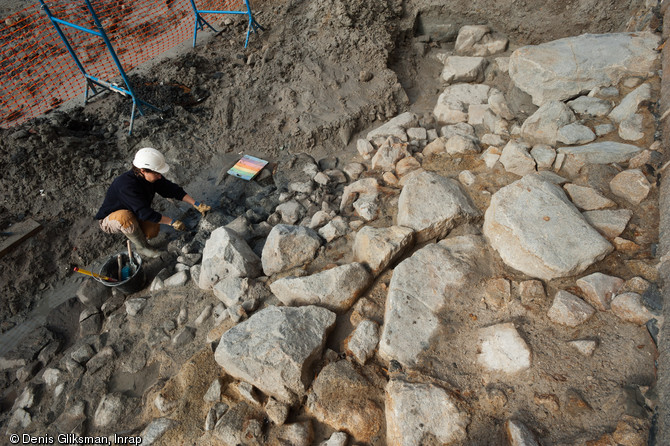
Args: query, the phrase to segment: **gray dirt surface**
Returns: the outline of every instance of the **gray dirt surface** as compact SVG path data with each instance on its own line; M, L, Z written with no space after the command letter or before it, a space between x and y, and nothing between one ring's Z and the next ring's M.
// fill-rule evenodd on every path
M223 173L244 153L276 162L291 153L309 152L316 159L332 154L344 161L354 156L356 136L405 110L429 113L441 88L437 79L440 67L430 52L453 48L453 41L433 41L417 50L417 37L436 20L457 32L461 25L487 23L518 45L543 42L575 34L631 30L656 18L636 12L646 3L642 0L527 1L523 0L482 1L390 0L363 2L357 0L255 1L256 18L267 30L251 37L248 49L242 48L246 22L219 23L220 32L193 48L157 65L132 72L131 79L141 98L167 110L162 117L155 113L137 119L132 137L127 135L130 104L122 98L111 94L66 112L57 111L16 128L0 130L0 189L5 197L0 205L0 231L11 230L11 225L28 217L41 222L45 229L0 261L0 333L21 322L49 290L73 275L71 265L85 266L124 247L125 238L102 234L93 218L112 179L129 168L134 151L148 145L162 149L172 167L169 178L185 186L191 195L204 200L235 218L241 211L230 207L223 195ZM449 370L450 364L444 364L445 372L466 397L484 394L466 375ZM548 378L559 381L568 377L583 386L590 375L563 364ZM157 200L158 210L175 217L194 218L185 205ZM601 378L616 387L624 379L612 364L589 364L608 370ZM647 339L630 339L620 332L607 343L613 351L626 342L632 345L650 345ZM126 375L114 377L112 388L119 390L141 386ZM542 433L550 430L553 415L547 414L536 420ZM21 2L0 1L0 14L18 10ZM164 247L170 240L187 237L167 229L159 241ZM481 444L491 444L490 432L477 432L472 435ZM382 279L372 289L378 293L377 305L383 305ZM540 355L538 361L546 371L555 359ZM546 321L528 321L528 332L533 333ZM637 349L638 359L649 356L648 349ZM653 377L639 376L640 385L648 385ZM360 80L362 70L373 74L369 81ZM204 358L211 376L217 372ZM580 420L585 431L589 431L588 420ZM154 375L142 378L144 383L153 381ZM594 422L592 439L599 433ZM619 401L598 401L604 406ZM518 390L533 395L532 388ZM171 318L179 307L170 307ZM179 373L189 375L188 368Z

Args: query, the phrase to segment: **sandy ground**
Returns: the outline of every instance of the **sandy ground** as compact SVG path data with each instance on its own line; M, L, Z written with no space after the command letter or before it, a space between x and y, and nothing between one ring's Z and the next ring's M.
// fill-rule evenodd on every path
M127 135L130 103L113 94L66 113L55 112L18 128L0 131L0 188L5 196L0 206L0 230L10 230L11 224L29 217L41 222L45 229L0 261L0 331L5 331L24 319L44 293L72 275L71 265L86 265L119 249L125 240L101 233L93 218L111 180L127 168L136 149L148 145L162 149L173 167L169 178L184 185L188 192L222 210L230 211L223 197L222 174L244 153L275 161L290 153L310 152L316 160L332 154L345 161L355 156L356 136L407 109L428 114L442 88L437 80L440 66L433 54L453 47L453 42L438 42L417 46L418 36L436 20L447 24L455 33L462 24L488 23L509 36L515 46L589 32L621 31L652 19L636 12L642 1L557 1L541 2L502 0L493 9L488 1L394 1L366 2L339 0L311 1L254 1L258 20L267 30L251 38L248 50L241 47L246 26L241 20L223 27L222 31L197 47L153 66L133 73L131 80L143 99L167 110L163 115L153 114L137 119L132 137ZM629 361L647 361L652 349L648 339L627 339L639 346ZM649 220L635 220L638 229L655 239L657 215L650 209ZM187 214L187 206L163 201L160 210L174 217ZM588 372L571 370L567 369L550 378L558 381L569 375L581 383L590 376ZM383 278L370 293L376 306L383 303ZM465 375L458 375L454 384L475 393ZM625 334L610 340L609 349L623 348ZM14 10L21 3L2 1L0 12ZM543 321L529 321L529 333L542 329ZM169 229L162 237L162 244L179 236ZM621 378L613 372L602 378L615 384ZM641 375L639 383L647 385L654 377ZM209 374L215 373L206 359L200 358ZM360 81L362 71L372 74L370 81ZM616 275L619 265L613 264L608 272ZM539 361L553 362L556 358L540 357ZM434 170L447 170L451 166L435 166ZM614 366L604 363L602 371ZM566 26L552 26L558 20ZM601 401L613 405L619 401Z

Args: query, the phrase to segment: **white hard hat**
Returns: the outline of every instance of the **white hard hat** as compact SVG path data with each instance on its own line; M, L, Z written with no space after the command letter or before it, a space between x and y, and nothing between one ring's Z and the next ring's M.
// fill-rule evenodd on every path
M133 161L133 165L138 168L147 169L162 174L168 173L169 167L166 163L164 156L158 150L148 147L139 149Z

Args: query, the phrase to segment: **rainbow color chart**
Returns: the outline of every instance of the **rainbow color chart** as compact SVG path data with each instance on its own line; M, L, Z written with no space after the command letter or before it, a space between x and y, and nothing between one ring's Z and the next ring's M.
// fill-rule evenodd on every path
M244 155L227 173L231 175L248 181L254 178L263 168L267 163L269 162L249 155Z

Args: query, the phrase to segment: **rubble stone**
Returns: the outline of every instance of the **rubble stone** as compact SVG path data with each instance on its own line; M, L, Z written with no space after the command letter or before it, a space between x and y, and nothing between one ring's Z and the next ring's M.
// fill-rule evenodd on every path
M271 421L277 425L281 425L285 423L288 417L290 407L287 405L282 403L271 397L270 397L267 402L265 406L265 410L267 414Z
M129 412L136 405L132 405L132 398L126 396L120 393L111 393L103 396L96 408L93 421L96 426L102 428L111 428L119 423Z
M594 307L599 310L604 311L609 309L610 304L612 297L618 293L625 281L617 277L610 276L597 272L581 278L576 281L576 285L580 288L583 293L585 300Z
M482 82L484 79L484 71L488 61L482 57L451 56L446 58L441 75L442 80L448 83L459 82Z
M592 130L586 126L575 122L574 122L560 128L558 131L556 140L565 144L572 145L589 143L595 140L596 136Z
M550 146L543 144L537 144L530 150L530 154L534 159L536 163L538 169L550 169L554 162L556 157L556 151Z
M543 105L534 113L524 121L521 130L521 136L527 141L534 143L548 144L552 146L556 145L559 135L559 129L575 121L575 116L571 109L561 101L552 101Z
M126 311L129 316L137 316L147 304L147 300L143 298L133 298L126 301L125 302Z
M410 247L414 239L414 232L412 229L400 226L394 226L386 228L376 228L369 226L365 226L357 232L353 245L353 252L355 261L365 264L369 267L373 274L377 274L382 271L407 249Z
M569 344L579 351L583 355L588 357L592 356L598 344L597 341L590 339L579 340L569 341Z
M455 46L456 53L460 55L479 56L489 56L505 51L508 44L508 39L500 34L494 33L487 25L466 25L459 30Z
M618 133L620 137L624 140L631 141L637 141L641 139L645 136L643 129L643 116L639 114L634 114L623 120L619 125L619 129Z
M392 136L399 138L402 141L407 141L406 129L416 127L418 123L418 118L416 114L409 112L405 112L395 117L388 121L383 125L373 130L366 135L366 140L371 141L377 138L385 138Z
M601 210L587 211L582 213L588 223L598 230L603 235L608 238L612 239L620 235L625 229L633 214L631 210L625 209L618 209L614 210Z
M493 372L500 372L508 374L515 374L520 372L529 368L531 364L531 353L529 348L525 342L521 337L512 323L507 323L503 324L499 324L480 329L479 333L480 339L480 352L477 356L477 361L484 369Z
M577 98L566 103L570 106L575 113L582 115L597 117L606 115L611 111L612 107L610 101L594 97L584 96L580 96Z
M245 402L240 402L229 409L218 420L214 429L214 434L223 444L232 445L242 444L259 445L263 444L263 423L261 412Z
M515 174L521 176L534 172L536 167L536 163L532 156L529 154L528 150L530 146L522 142L512 140L507 143L503 150L499 160L503 165L507 171Z
M594 314L595 310L591 306L575 295L564 290L560 290L556 294L552 305L548 312L548 317L554 322L571 327L575 327L588 319Z
M471 421L469 415L458 407L457 402L443 389L432 384L411 383L396 379L391 379L386 387L386 421L387 427L386 438L388 443L401 445L420 444L422 439L429 435L436 439L439 444L463 444L467 438L467 427Z
M344 430L350 433L356 442L369 443L380 435L384 418L384 410L373 400L374 394L378 392L374 387L364 376L359 373L349 361L341 360L325 366L316 378L309 393L306 405L308 412L321 422L328 425L337 430Z
M610 182L610 188L614 194L634 204L640 204L648 195L651 190L651 185L642 172L638 169L630 169L617 174Z
M565 164L564 168L572 175L576 175L585 164L602 164L621 163L626 162L639 153L642 149L634 145L610 141L602 141L580 146L568 147L560 147L556 153L565 155Z
M433 112L438 122L447 124L464 123L468 121L468 107L472 104L485 104L488 100L488 95L490 87L482 84L455 84L446 88L443 93L439 96Z
M178 424L176 421L166 418L158 418L151 421L147 427L142 431L140 435L142 439L142 445L149 445L158 444L157 441L169 430Z
M570 197L571 201L579 208L588 211L616 207L616 203L601 194L597 191L591 188L577 185L571 183L563 186Z
M379 327L376 322L368 320L362 320L357 326L346 342L346 349L356 360L359 364L364 365L373 355L379 341Z
M279 224L274 227L268 236L264 245L261 259L264 274L269 276L296 266L300 266L314 258L322 242L317 233L311 229L299 226L294 226Z
M481 214L461 187L456 181L431 172L422 172L412 177L405 185L399 197L397 222L399 226L404 226L414 229L419 242L428 240L432 238L443 238L454 227L462 223L476 220Z
M540 446L535 436L529 428L518 420L508 420L505 425L506 431L510 446Z
M310 382L310 368L320 355L325 343L326 334L332 329L335 323L335 314L324 308L312 306L298 307L269 307L255 313L247 320L235 326L223 334L215 353L215 360L231 376L249 382L262 391L287 404L297 403L304 394Z
M244 240L236 232L224 227L220 227L212 232L205 245L199 281L200 289L211 289L215 283L225 277L230 276L255 278L261 274L261 261Z
M651 319L655 317L653 313L647 309L642 300L642 297L637 293L631 292L627 292L618 295L613 298L611 304L612 312L622 320L634 323L640 325L644 325Z
M384 172L389 171L393 171L395 168L395 164L400 160L410 155L407 146L408 144L390 136L379 148L372 159L371 165L372 169L379 169Z
M651 99L651 86L649 83L645 83L626 95L619 105L614 108L608 116L614 123L620 123L637 113L639 105L644 101L647 101Z
M350 308L363 290L367 288L372 281L372 277L361 263L350 263L313 274L309 276L299 277L288 277L277 280L270 285L273 294L283 303L290 306L311 305L319 305L336 312L344 312Z

